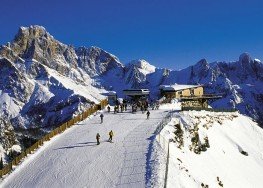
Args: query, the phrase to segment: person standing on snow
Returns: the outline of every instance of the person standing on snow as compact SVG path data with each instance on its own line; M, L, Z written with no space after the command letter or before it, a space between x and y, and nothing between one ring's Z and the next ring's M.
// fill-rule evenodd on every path
M110 113L110 106L107 107L108 113Z
M112 142L113 135L113 131L111 130L109 133L109 142Z
M98 132L96 136L97 144L98 146L100 143L100 134Z
M146 114L147 115L147 119L149 119L150 113L148 110Z
M104 115L102 114L100 115L101 121L101 123L103 123L103 119Z

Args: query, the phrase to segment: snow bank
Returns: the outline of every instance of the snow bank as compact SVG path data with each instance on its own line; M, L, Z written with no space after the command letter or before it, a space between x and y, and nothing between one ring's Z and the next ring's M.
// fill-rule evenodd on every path
M21 153L22 148L20 147L22 146L17 145L13 145L11 148L12 151L17 153Z
M206 187L207 185L210 187L245 187L261 187L263 183L263 130L257 124L247 117L237 113L226 113L198 111L191 111L189 112L177 113L170 123L162 130L161 135L163 138L161 145L167 148L169 139L174 140L170 145L170 159L168 177L168 187Z

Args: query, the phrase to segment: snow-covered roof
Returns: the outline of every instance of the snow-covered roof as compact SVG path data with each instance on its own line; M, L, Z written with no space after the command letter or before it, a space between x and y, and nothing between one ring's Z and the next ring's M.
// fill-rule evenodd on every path
M150 91L147 89L127 89L123 90L124 95L131 96L138 96L149 95Z
M114 91L109 91L105 92L99 93L105 96L116 96L118 94Z
M116 95L116 92L114 91L108 91L108 95Z
M186 89L193 88L201 87L203 85L180 85L177 84L173 85L161 85L159 88L165 91L178 91Z

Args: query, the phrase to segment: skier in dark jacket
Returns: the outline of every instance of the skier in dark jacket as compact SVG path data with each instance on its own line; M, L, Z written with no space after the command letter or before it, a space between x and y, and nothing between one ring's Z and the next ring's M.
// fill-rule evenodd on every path
M102 114L100 115L101 121L101 123L103 123L103 119L104 115Z
M100 134L98 132L96 136L97 144L98 146L100 143Z
M150 113L148 110L146 114L147 115L147 119L149 119Z
M114 136L112 129L109 133L109 142L112 142L113 134Z
M110 113L110 106L107 107L108 113Z

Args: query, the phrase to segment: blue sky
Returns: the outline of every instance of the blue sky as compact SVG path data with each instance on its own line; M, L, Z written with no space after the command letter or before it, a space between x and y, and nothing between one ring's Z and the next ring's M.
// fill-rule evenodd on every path
M249 52L253 58L258 58L263 60L263 1L257 0L180 0L78 0L71 1L41 0L26 0L22 1L14 0L1 0L0 5L0 45L12 40L17 31L19 26L27 26L35 24L44 26L55 38L66 44L72 44L75 46L98 46L110 52L119 57L122 62L126 63L133 59L145 59L157 67L166 67L174 69L179 69L184 68L195 63L204 57L210 62L218 60L221 61L230 61L237 60L239 56L242 52Z

